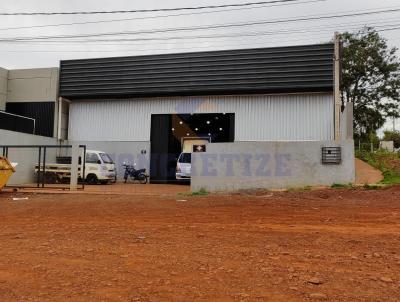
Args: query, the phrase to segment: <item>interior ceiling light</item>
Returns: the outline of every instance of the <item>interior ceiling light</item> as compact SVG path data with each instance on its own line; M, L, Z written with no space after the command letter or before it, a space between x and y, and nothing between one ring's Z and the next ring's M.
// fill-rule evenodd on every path
M220 131L223 131L223 128L219 128Z
M175 128L172 128L172 131L175 131Z
M188 136L191 134L187 133L187 137Z
M178 123L182 125L184 123L181 121Z
M195 127L195 131L198 131L200 129L196 128Z
M210 121L208 121L205 123L210 124Z

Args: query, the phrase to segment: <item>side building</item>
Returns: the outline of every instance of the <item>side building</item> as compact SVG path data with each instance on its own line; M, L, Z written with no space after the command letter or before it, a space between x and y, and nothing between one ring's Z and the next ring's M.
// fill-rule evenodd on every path
M0 129L21 132L48 137L57 137L58 97L58 88L59 68L53 68L26 69L12 70L7 70L0 67Z

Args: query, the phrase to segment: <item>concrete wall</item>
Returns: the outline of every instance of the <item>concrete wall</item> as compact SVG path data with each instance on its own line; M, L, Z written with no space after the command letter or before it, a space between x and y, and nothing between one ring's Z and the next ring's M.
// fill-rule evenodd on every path
M7 102L45 102L56 101L58 92L58 68L41 68L37 69L30 69L10 70L8 76L8 91Z
M191 190L196 191L204 188L211 191L226 190L232 191L241 189L258 188L286 188L319 185L331 185L335 183L345 183L354 182L355 178L354 155L354 144L352 140L338 142L330 141L322 141L314 142L310 141L298 142L242 142L209 144L206 153L194 153L192 159L192 177ZM321 147L335 147L339 145L342 149L342 163L338 165L325 165L321 163L322 156Z
M9 161L18 163L16 170L8 183L10 185L15 185L30 184L35 182L34 168L38 161L39 154L37 149L31 148L33 149L9 149ZM0 146L5 145L57 145L57 139L9 131L0 129ZM49 150L46 157L48 162L55 162L58 150L54 149ZM0 148L0 155L2 155L2 148Z
M349 102L346 105L346 106L340 116L340 136L341 140L352 140L353 138L353 103Z
M0 69L0 110L5 110L5 105L7 97L8 76L8 70L1 68Z

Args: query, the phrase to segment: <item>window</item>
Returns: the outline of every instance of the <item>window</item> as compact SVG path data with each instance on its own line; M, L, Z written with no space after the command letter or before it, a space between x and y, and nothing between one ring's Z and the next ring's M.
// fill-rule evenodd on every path
M100 153L100 156L104 164L113 164L113 161L109 155L105 153Z
M179 163L191 163L191 153L182 153L179 158Z
M96 165L99 159L98 155L95 153L87 153L86 156L86 163L96 163Z

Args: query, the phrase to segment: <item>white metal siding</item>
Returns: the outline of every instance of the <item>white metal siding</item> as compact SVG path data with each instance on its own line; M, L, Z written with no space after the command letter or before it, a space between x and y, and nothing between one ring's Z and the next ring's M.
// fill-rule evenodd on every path
M317 140L333 140L334 128L333 94L294 94L292 95L259 95L237 96L185 97L122 100L80 101L73 102L70 107L69 139L77 141L150 141L151 114L194 113L235 113L235 141L268 141Z

